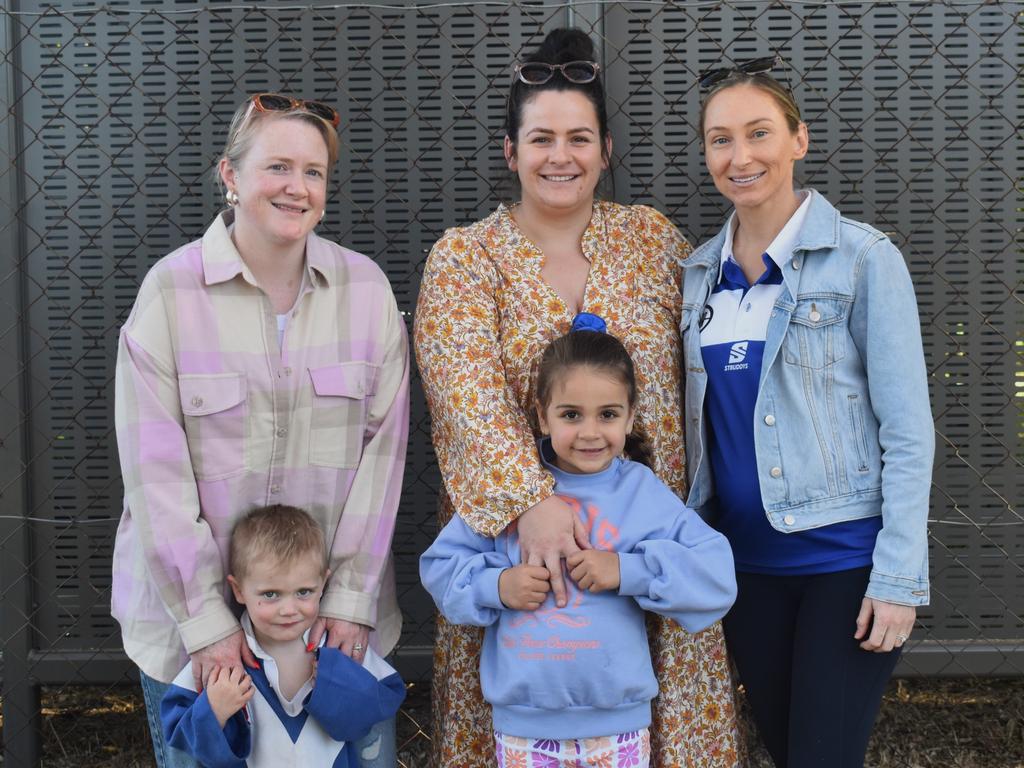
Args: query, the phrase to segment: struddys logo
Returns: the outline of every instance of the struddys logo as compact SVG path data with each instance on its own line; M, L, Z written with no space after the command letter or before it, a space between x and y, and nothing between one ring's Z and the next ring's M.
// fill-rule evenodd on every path
M749 365L746 360L749 342L747 341L734 342L729 351L729 358L728 363L724 367L724 371L736 371L748 369Z

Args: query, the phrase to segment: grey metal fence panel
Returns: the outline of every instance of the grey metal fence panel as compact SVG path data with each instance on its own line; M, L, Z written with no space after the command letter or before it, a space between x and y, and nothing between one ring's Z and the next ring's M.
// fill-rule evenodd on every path
M1023 669L1024 607L1022 530L1021 355L1021 179L1024 174L1021 133L1024 118L1020 21L1008 5L946 5L938 3L702 4L655 5L622 3L608 7L603 18L612 123L620 150L617 182L631 200L653 201L698 242L716 232L728 210L704 172L698 134L699 96L697 73L726 59L779 54L786 60L781 75L792 86L809 124L812 150L799 171L804 182L821 190L848 216L870 222L889 234L903 251L917 286L939 444L931 515L932 605L918 613L928 635L904 656L902 673L1018 673Z
M343 115L343 148L322 233L372 257L385 269L410 322L425 253L444 229L490 212L505 187L500 143L511 61L519 50L570 19L600 40L615 144L614 195L621 201L651 203L669 214L696 243L716 230L728 210L704 174L697 129L699 70L721 62L778 52L810 126L813 149L800 172L845 212L888 231L907 257L919 297L939 445L930 518L934 596L900 670L907 674L1021 673L1024 668L1024 521L1021 517L1024 311L1021 304L1024 160L1021 3L594 3L331 7L123 2L91 7L33 2L0 5L5 38L0 106L0 265L0 528L4 711L8 752L33 725L35 682L116 681L129 671L109 609L109 568L121 487L112 430L112 367L117 332L145 272L161 255L200 235L221 201L208 175L235 105L246 92L285 90L331 101ZM399 657L403 671L418 680L428 675L433 613L416 576L417 557L433 534L438 475L429 440L429 418L416 380L409 456L394 549L406 623Z

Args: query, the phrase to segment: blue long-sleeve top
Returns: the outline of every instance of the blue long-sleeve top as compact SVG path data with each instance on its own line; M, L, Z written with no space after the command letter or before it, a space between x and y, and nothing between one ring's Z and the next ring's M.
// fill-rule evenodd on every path
M161 723L167 743L193 757L206 768L269 768L319 766L338 768L358 768L359 762L350 743L365 736L375 723L394 717L405 697L405 685L396 671L369 648L362 666L334 648L319 647L315 684L308 682L290 701L279 694L276 662L256 643L247 614L241 618L247 642L259 661L259 668L247 670L257 690L246 707L229 719L222 730L211 708L206 692L196 693L193 682L191 662L178 674L161 702Z
M650 702L659 691L651 664L645 626L644 609L670 617L692 633L705 628L723 616L735 599L736 587L732 554L727 540L707 525L644 465L618 458L603 472L587 475L564 473L544 458L555 479L555 492L572 505L588 528L591 546L619 554L620 590L591 593L580 590L567 578L568 606L558 610L551 594L537 611L507 610L499 598L498 581L501 571L522 563L514 524L493 539L477 534L456 515L420 559L420 578L445 617L452 622L486 627L481 663L483 696L492 704L495 729L507 734L562 739L597 737L637 730L651 724ZM550 446L542 441L542 458Z

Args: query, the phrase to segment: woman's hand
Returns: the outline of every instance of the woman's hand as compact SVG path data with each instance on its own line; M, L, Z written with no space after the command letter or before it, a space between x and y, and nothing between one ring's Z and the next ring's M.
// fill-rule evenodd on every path
M518 518L518 530L522 562L531 565L543 566L548 569L557 607L564 607L567 602L561 559L584 549L590 548L586 527L566 502L555 495L537 503Z
M338 649L355 661L362 663L368 646L368 640L370 627L340 619L320 616L310 629L308 650L313 651L319 644L322 637L326 631L327 637L325 646Z
M219 725L223 729L230 718L243 708L252 697L255 689L250 677L238 667L226 668L214 666L209 676L207 694L211 709L216 718Z
M194 682L197 692L202 692L214 668L219 667L226 669L237 668L243 671L243 666L249 668L258 668L258 662L245 640L243 632L240 628L236 633L196 651L190 655Z
M856 622L857 629L854 638L863 641L859 644L863 650L881 653L889 652L902 646L910 636L916 619L916 607L885 602L874 598L864 597Z

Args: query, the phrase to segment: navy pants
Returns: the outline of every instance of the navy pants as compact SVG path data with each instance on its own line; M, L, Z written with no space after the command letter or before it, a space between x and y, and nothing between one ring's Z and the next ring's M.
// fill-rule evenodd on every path
M778 768L862 768L869 736L886 686L899 657L898 648L886 654L863 651L854 637L856 619L867 586L870 567L825 574L780 577L737 572L738 599L723 621L728 648L737 666L759 732Z

